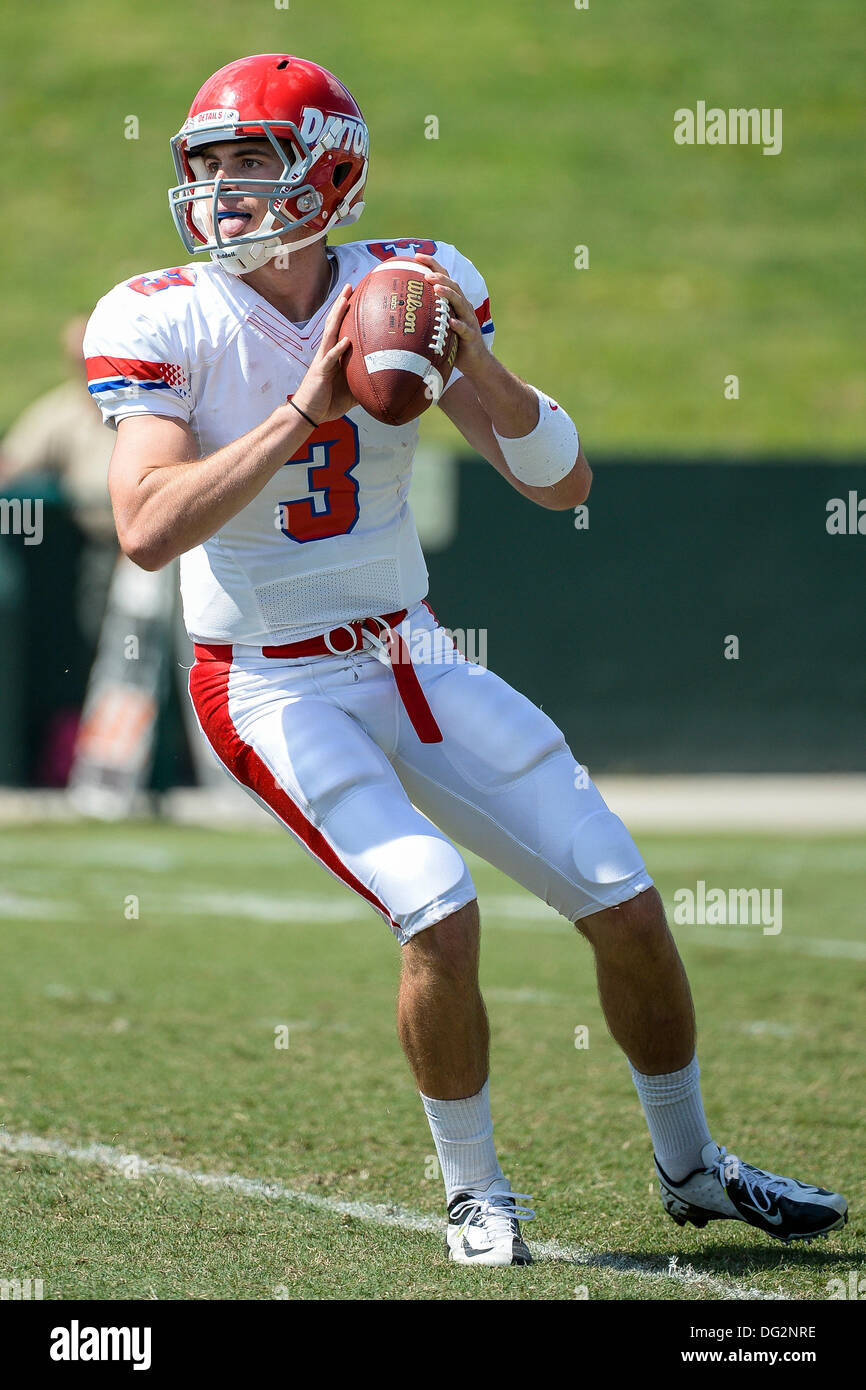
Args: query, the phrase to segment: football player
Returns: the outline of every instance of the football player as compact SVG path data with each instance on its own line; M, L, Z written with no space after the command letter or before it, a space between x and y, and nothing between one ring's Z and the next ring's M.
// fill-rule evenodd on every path
M487 288L475 266L448 242L403 237L328 246L328 233L360 217L368 165L368 130L347 87L318 65L289 55L269 53L233 61L203 84L172 147L177 177L168 201L185 250L210 259L137 276L110 290L94 311L84 345L91 391L117 436L110 467L110 488L120 545L137 564L152 571L180 556L185 621L197 653L189 690L204 736L225 769L329 871L381 914L403 949L397 1030L427 1113L445 1184L449 1257L464 1264L527 1264L531 1258L518 1223L534 1214L500 1169L493 1141L488 1084L488 1023L478 986L479 918L475 889L456 842L480 854L572 921L594 949L601 1000L608 1026L628 1059L652 1138L663 1205L678 1224L737 1218L785 1241L827 1233L847 1219L843 1197L742 1163L714 1144L701 1105L691 993L657 892L629 833L579 767L560 729L530 700L459 655L426 602L427 574L407 498L418 425L383 426L358 406L345 383L343 322L354 286L383 259L415 257L433 276L460 341L456 367L438 403L465 440L527 500L554 511L572 508L586 498L592 477L567 410L497 361Z

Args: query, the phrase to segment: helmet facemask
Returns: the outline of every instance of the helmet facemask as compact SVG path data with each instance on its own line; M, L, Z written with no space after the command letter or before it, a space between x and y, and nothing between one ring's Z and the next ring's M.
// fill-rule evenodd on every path
M312 150L294 122L260 120L252 122L202 128L174 136L170 144L179 183L169 191L169 203L178 232L189 254L209 251L213 260L231 273L242 274L257 268L283 251L289 253L322 238L336 218L307 238L287 243L280 240L284 233L306 225L318 216L324 199L307 177L318 160L335 142L326 133ZM199 178L193 162L198 163L197 151L224 141L267 139L282 164L277 178ZM267 210L255 230L227 238L220 235L219 197L245 196L267 199ZM363 205L349 206L356 191L363 187L363 176L340 203L347 216L339 220L355 220Z

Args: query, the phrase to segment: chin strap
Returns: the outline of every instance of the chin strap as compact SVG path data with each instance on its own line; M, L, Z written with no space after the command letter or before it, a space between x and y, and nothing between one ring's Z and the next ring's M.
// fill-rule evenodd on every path
M287 243L281 241L279 236L241 246L234 250L211 250L210 255L212 260L228 273L238 275L250 272L259 268L283 252L290 253L315 242L327 235L328 227L299 241Z
M236 249L212 250L210 254L212 260L230 274L241 275L259 268L283 252L289 254L314 243L327 235L329 231L355 223L360 217L366 204L362 201L352 205L352 199L363 184L363 175L338 206L325 228L298 241L285 242L281 241L282 232L276 236L238 246ZM269 220L272 227L275 223L274 215L268 212L261 229L270 230L264 223Z

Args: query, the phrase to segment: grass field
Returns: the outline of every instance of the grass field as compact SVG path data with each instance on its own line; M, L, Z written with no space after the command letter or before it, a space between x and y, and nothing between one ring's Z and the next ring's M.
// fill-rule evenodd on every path
M311 57L338 72L356 94L373 133L368 205L360 226L336 237L429 236L457 243L488 279L497 328L496 351L510 367L562 399L579 422L589 457L597 450L838 453L861 448L866 379L862 368L856 287L862 276L861 218L862 90L858 0L729 0L722 6L697 6L690 0L623 0L577 12L570 0L448 0L407 14L385 0L291 0L291 6L247 5L240 25L235 0L179 8L172 1L56 0L49 6L11 6L4 12L0 97L15 225L4 245L7 370L0 379L0 430L61 371L57 332L66 315L87 310L118 280L186 257L168 216L166 190L173 179L168 144L203 79L240 54L285 50ZM674 110L710 106L783 109L783 152L766 158L757 146L687 147L673 143ZM446 421L433 410L424 425L429 435L454 438ZM724 399L724 377L740 376L740 400ZM590 269L574 269L575 246L589 247ZM429 116L439 119L438 139L424 138Z
M394 1002L400 951L379 919L278 833L195 829L141 822L111 829L95 824L5 827L0 842L3 967L0 988L0 1124L0 1278L42 1278L45 1299L412 1299L572 1299L582 1287L590 1299L827 1298L827 1281L863 1267L862 1021L866 951L862 937L862 885L866 861L862 837L648 836L640 844L668 905L679 886L757 884L784 889L784 929L774 937L755 927L676 928L698 1005L705 1093L713 1135L749 1161L845 1191L852 1210L850 1225L828 1241L787 1250L737 1222L681 1231L663 1215L652 1185L651 1148L627 1070L600 1017L589 949L561 919L491 869L472 859L484 920L483 979L493 1036L492 1098L500 1158L516 1189L532 1192L539 1217L526 1232L543 1257L527 1270L459 1269L442 1254L442 1185L431 1172L432 1141L395 1036ZM589 1027L589 1048L573 1045L578 1024ZM194 1174L239 1175L250 1182L195 1178ZM29 1134L60 1146L39 1154ZM288 1028L288 1048L274 1047L280 1026Z

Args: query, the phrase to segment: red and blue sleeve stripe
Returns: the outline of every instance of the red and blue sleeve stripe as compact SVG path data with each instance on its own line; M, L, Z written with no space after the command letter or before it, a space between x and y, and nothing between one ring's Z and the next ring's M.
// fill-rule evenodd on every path
M494 325L491 317L489 296L484 301L475 311L482 334L489 334L494 332Z
M184 386L185 374L179 364L102 356L86 357L88 388L92 395L136 388L140 390L170 390Z

